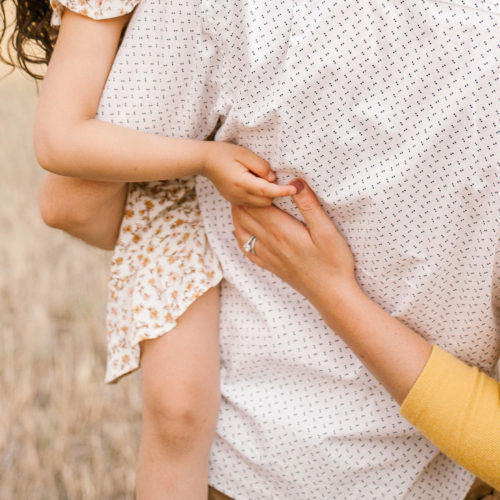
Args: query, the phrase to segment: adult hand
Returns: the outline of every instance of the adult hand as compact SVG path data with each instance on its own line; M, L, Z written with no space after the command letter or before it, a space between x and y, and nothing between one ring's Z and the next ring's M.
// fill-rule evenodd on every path
M322 208L311 189L302 180L295 180L296 194L293 198L305 221L305 225L274 206L263 208L251 208L233 207L233 215L236 237L241 248L252 235L256 235L255 255L245 252L251 261L272 272L288 283L309 300L336 334L341 337L354 353L382 383L398 402L402 402L426 363L432 348L423 338L383 310L364 293L357 283L354 274L354 259L346 242Z
M236 238L240 247L252 262L278 276L315 304L326 294L331 294L336 290L345 291L345 287L357 287L354 272L354 258L346 242L323 209L312 191L303 180L297 179L289 183L296 187L297 192L293 198L305 221L305 225L274 206L262 208L249 208L233 205L233 217ZM243 246L253 234L256 238L255 254L244 251Z

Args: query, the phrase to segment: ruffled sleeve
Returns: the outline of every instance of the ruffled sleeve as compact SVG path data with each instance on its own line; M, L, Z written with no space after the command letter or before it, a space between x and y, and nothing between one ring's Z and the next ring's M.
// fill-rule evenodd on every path
M51 5L53 12L51 22L53 26L60 26L63 10L66 8L74 12L88 17L97 20L107 19L127 14L133 10L140 0L51 0Z

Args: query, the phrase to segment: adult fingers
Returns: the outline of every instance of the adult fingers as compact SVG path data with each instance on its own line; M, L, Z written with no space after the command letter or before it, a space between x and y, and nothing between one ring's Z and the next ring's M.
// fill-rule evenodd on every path
M292 216L272 204L264 209L249 207L245 208L246 213L251 216L254 220L260 224L265 231L275 234L280 238L286 235L295 235L299 234L303 231L307 232L303 224Z
M241 226L235 226L233 233L237 241L238 245L242 252L246 254L251 258L257 254L255 247L257 244L257 240L255 241L254 248L254 253L247 251L243 246L256 236L253 235Z
M256 236L257 238L267 250L269 254L277 255L285 251L292 249L293 252L300 251L311 242L312 245L311 237L308 231L302 223L272 204L271 206L264 208L253 208L233 207L233 217L234 225L242 228L252 235Z
M297 192L292 198L297 207L300 211L309 230L313 239L320 237L326 234L336 234L337 231L333 222L321 206L316 196L309 186L302 179L295 179L289 183L296 188Z
M241 231L241 230L249 234L255 236L262 241L266 236L266 229L249 213L248 209L238 206L233 205L232 209L233 223L236 230ZM255 209L253 210L260 211L267 211L267 209Z
M241 225L235 224L235 228L233 233L237 241L239 247L242 252L254 263L258 265L263 268L267 268L265 256L267 255L266 249L262 244L257 238L254 244L254 253L247 252L244 246L250 239L254 235L245 230Z

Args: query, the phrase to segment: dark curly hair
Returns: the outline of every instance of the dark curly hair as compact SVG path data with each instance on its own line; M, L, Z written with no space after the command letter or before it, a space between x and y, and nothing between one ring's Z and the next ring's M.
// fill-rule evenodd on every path
M7 18L7 13L12 3L15 8L15 24L12 32L7 40L7 56L0 54L0 60L13 67L18 67L37 80L43 79L43 73L35 72L33 67L39 67L48 64L58 33L58 28L51 25L52 10L49 0L0 0L0 45L4 42L8 31L12 28Z

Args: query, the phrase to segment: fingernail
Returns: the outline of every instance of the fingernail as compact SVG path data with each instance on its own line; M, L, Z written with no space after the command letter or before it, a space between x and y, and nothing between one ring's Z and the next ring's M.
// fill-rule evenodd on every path
M272 182L275 180L276 180L276 174L274 172L270 172L267 177L268 180Z
M299 194L304 188L304 184L301 180L297 179L293 181L288 184L291 185L295 187L296 189L296 194Z

